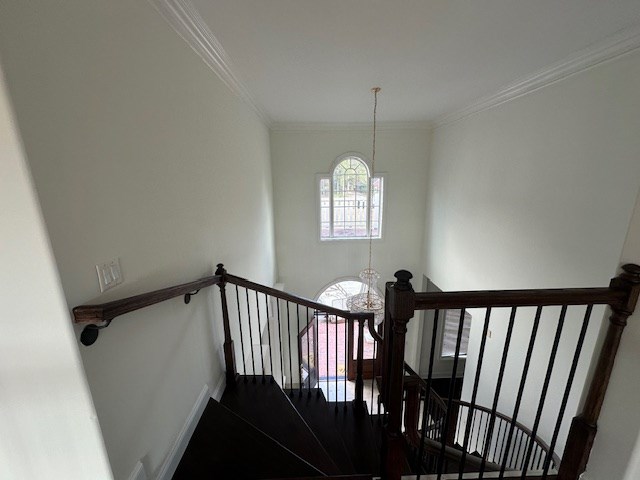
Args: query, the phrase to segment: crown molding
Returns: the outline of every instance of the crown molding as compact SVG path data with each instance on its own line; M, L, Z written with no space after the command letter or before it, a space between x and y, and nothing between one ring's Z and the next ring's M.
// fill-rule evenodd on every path
M213 34L190 0L148 0L169 24L203 60L231 91L251 107L262 121L269 127L272 122L270 118L256 102L245 85L234 71L232 62L220 43Z
M325 132L342 131L365 132L371 132L373 127L372 122L339 122L335 123L307 122L275 122L270 127L271 132ZM378 122L375 128L379 131L416 130L426 131L430 130L433 126L431 122L421 121L417 122Z
M636 26L625 29L570 56L559 62L550 65L528 76L509 84L494 94L483 97L461 109L439 117L433 122L434 129L450 124L538 90L554 83L603 63L632 52L640 48L640 26Z

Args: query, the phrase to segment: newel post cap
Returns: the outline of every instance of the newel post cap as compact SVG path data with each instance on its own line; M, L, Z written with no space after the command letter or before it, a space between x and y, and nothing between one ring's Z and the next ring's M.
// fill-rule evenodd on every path
M640 283L640 266L636 264L630 263L622 266L623 273L620 275L628 281L635 284Z
M412 287L410 281L413 277L410 271L404 270L398 270L394 275L397 280L395 283L395 288L398 290L412 290Z

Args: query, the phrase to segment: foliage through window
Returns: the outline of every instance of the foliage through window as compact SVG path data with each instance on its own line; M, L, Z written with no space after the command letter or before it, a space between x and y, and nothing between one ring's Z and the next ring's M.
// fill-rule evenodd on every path
M339 157L330 175L321 176L319 181L320 207L320 240L358 238L368 238L370 231L373 238L381 238L382 228L383 176L375 176L371 179L368 165L362 158L356 155L349 154ZM371 185L373 192L372 196L369 189Z

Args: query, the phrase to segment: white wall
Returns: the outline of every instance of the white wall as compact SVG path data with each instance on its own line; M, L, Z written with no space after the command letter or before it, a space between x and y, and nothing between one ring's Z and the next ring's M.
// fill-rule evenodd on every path
M77 0L54 2L44 1L0 3L0 51L4 58L7 78L69 307L90 302L101 302L195 279L212 273L216 262L225 262L230 272L270 285L275 277L270 166L268 130L247 106L232 94L148 2ZM154 478L205 383L215 386L222 372L218 288L200 292L187 307L179 298L116 319L92 347L80 348L115 479L126 479L140 457L149 476ZM115 257L120 259L126 283L100 296L94 265Z
M93 404L74 337L55 264L35 191L6 93L3 75L0 70L0 205L0 266L0 382L2 392L0 399L0 480L24 478L108 479L112 478Z
M425 242L426 275L444 290L605 286L616 272L640 179L640 56L636 53L579 74L525 96L434 131L430 163ZM579 312L569 319L561 342L557 372L553 378L541 432L543 438L550 439L553 427L554 412L559 404L579 327ZM527 426L532 424L555 327L555 319L543 319L520 418ZM513 405L531 327L531 318L517 321L502 392L500 406L504 410ZM503 314L492 322L493 337L488 340L479 403L491 406L508 316ZM602 316L595 316L585 344L585 360L580 363L567 414L571 417L575 412ZM483 321L473 323L463 396L470 396ZM557 450L562 453L565 435L563 431Z
M637 381L637 374L640 361L640 306L636 306L636 313L629 318L621 342L598 424L598 431L587 469L586 477L591 480L606 480L610 479L633 480L640 478L640 408L640 385ZM634 213L621 257L621 263L640 263L640 194L637 199Z
M328 172L336 158L343 153L356 151L371 159L372 134L370 129L354 129L303 131L272 131L271 136L271 152L273 165L276 238L279 280L284 283L287 291L312 298L328 283L339 277L356 276L368 264L368 240L319 241L316 174ZM414 274L414 288L419 289L422 276L421 258L426 192L429 134L424 130L396 130L382 128L378 131L375 172L386 173L384 190L385 200L382 239L373 241L373 267L382 274L378 285L383 291L385 282L394 280L393 274L400 269L407 269ZM411 340L407 345L407 359L416 366L417 321L409 323L409 336Z

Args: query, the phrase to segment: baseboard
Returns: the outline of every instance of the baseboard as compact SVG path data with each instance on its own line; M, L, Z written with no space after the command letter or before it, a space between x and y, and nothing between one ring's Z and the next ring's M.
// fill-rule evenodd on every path
M146 472L143 465L139 460L130 475L129 480L147 480L148 478L146 474Z
M224 392L226 385L226 380L225 375L226 374L222 373L211 394L211 398L219 402Z
M183 455L186 449L190 439L202 415L211 395L211 390L209 386L205 384L183 426L177 437L175 442L165 459L156 478L158 480L171 480ZM220 387L216 386L216 389Z

